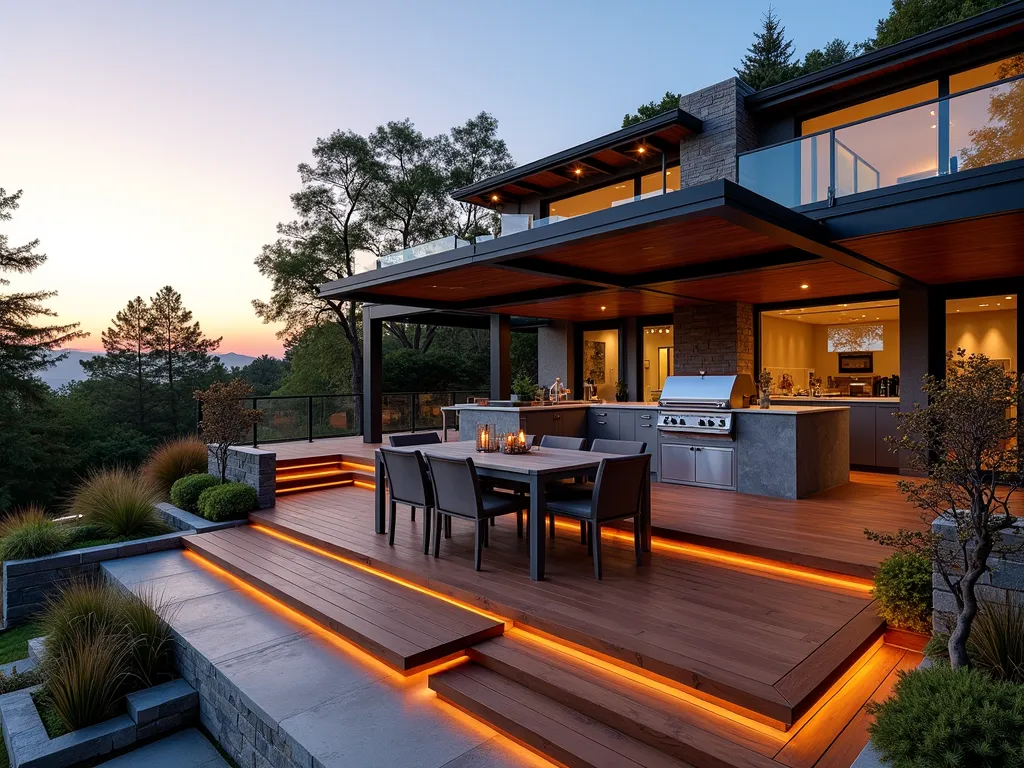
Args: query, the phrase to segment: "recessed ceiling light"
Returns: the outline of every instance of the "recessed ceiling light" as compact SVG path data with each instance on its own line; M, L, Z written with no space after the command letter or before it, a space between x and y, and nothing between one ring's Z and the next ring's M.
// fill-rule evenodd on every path
M809 287L809 285L805 283L806 284L801 284L800 287L802 289L808 289Z
M989 303L981 303L980 302L979 307L988 307L989 305Z
M1007 300L1011 300L1014 298L1011 296L1006 296L1005 299Z
M499 196L497 194L493 194L495 195L492 195L491 200L496 202L499 200Z
M929 114L931 115L929 116L933 116L935 115L935 111L933 110L931 110Z
M606 310L606 306L602 306L600 307L601 311L605 311Z
M644 146L640 146L638 149L638 153L640 154L644 154L646 152L646 148Z
M575 167L574 172L577 175L581 175L582 173L582 169L580 168L576 168Z
M845 304L840 305L843 307L847 307L849 305Z

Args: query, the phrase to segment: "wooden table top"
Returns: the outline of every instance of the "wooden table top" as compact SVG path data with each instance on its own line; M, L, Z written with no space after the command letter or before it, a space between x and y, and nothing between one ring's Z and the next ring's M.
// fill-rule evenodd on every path
M512 455L496 452L487 453L476 451L475 441L458 441L445 443L398 447L391 449L396 451L411 452L418 450L425 456L429 455L441 457L458 458L471 457L477 468L485 470L489 469L524 474L539 474L592 469L597 467L603 458L622 458L618 455L600 452L571 450L546 447L535 447L528 454Z

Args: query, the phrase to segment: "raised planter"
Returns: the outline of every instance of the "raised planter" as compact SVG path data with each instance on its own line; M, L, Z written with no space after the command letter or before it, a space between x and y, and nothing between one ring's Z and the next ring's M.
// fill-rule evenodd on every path
M249 520L245 519L218 522L212 522L201 516L188 512L168 503L158 503L156 509L165 522L177 531L191 533L204 533L246 524Z
M43 607L45 600L67 582L97 575L101 562L181 547L180 540L186 531L176 531L171 533L132 541L77 549L33 559L7 561L3 562L2 595L3 627L7 628L27 621Z
M98 724L51 739L47 734L32 697L38 686L0 696L0 716L5 744L12 768L50 768L71 766L122 750L135 743L194 722L198 715L199 695L184 679L177 679L157 686L130 694L126 697L127 713Z

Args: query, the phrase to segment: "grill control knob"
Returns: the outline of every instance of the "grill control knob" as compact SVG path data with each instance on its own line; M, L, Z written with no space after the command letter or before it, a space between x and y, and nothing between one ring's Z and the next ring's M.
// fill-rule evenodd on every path
M700 419L698 422L698 425L702 427L705 426L707 426L705 421L704 419Z
M670 420L671 424L677 424L677 419L674 417L673 416Z
M684 417L679 419L679 424L685 426L686 424Z
M719 427L725 427L726 423L724 419L720 419L719 422Z

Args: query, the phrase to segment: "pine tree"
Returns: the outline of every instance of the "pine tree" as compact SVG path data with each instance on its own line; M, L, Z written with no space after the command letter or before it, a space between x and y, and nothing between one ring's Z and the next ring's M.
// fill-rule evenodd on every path
M54 325L34 325L33 320L39 317L54 317L55 313L44 306L43 302L55 296L53 290L0 294L0 392L24 398L38 399L40 382L34 375L53 365L61 356L53 356L52 351L88 334L77 331L78 324ZM46 256L36 251L40 241L34 240L19 246L10 245L7 235L0 233L0 274L7 272L25 274L33 271L46 261ZM10 220L22 194L21 190L9 195L0 187L0 222ZM0 275L0 287L11 282Z
M110 326L102 333L102 341L106 354L81 363L91 377L103 378L124 385L130 392L138 430L142 433L146 433L147 415L155 382L155 364L151 354L152 318L150 310L143 298L136 297L117 313Z
M204 336L198 321L194 322L192 313L184 306L181 295L170 286L166 286L150 299L150 323L148 327L146 345L151 349L150 356L159 368L159 376L166 388L172 430L177 435L180 431L179 411L182 407L181 392L186 391L185 384L209 373L217 362L208 355L219 347L221 338L209 339Z
M755 41L748 49L741 62L741 67L735 69L738 76L757 91L786 81L800 74L800 63L793 60L793 42L785 38L785 28L771 6L763 19L762 30L755 34Z

